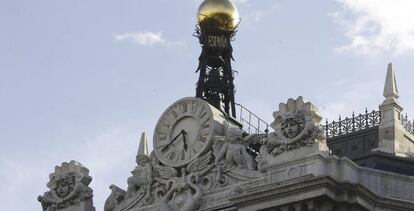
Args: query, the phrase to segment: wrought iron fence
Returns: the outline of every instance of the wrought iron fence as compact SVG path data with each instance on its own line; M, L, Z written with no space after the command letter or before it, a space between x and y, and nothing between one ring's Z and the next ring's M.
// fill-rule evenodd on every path
M330 123L326 119L326 125L323 126L325 130L326 138L330 138L334 137L348 134L377 126L378 126L381 121L381 115L380 111L374 111L370 112L366 109L364 114L356 115L353 113L351 118L347 118L343 119L339 115L339 121L333 121Z
M259 134L268 133L269 131L269 124L267 123L249 110L245 107L241 105L236 103L236 106L240 107L239 108L239 116L238 121L243 125L243 129L246 133L253 134Z
M381 112L374 110L370 112L366 109L364 114L355 115L355 113L352 114L352 117L346 117L344 120L340 115L338 121L332 121L330 124L327 118L326 124L322 125L325 131L326 138L331 138L352 133L355 132L375 127L379 125L381 121ZM239 115L238 121L243 125L243 129L246 133L253 134L261 134L269 132L269 124L253 113L245 107L240 104L235 103L237 107L238 105ZM414 136L414 120L409 120L407 113L405 116L401 114L401 122L403 126L408 132Z
M401 121L403 126L410 134L414 135L414 120L412 120L412 121L408 119L408 115L406 113L405 117L404 115L401 115Z

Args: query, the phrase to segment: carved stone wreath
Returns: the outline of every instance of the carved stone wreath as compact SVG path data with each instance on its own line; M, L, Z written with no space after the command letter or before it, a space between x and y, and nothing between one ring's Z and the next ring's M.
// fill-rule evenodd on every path
M266 153L270 153L275 156L285 151L289 151L304 146L313 145L315 141L324 139L324 135L323 130L320 124L322 118L317 108L311 102L304 102L303 97L299 97L295 100L290 98L287 103L281 103L279 106L279 111L273 112L274 120L271 124L271 126L275 131L269 134L268 138L264 140L265 144L261 149L261 152Z

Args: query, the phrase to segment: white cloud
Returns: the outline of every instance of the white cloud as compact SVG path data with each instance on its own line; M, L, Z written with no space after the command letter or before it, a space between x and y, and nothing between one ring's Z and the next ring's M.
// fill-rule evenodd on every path
M161 32L127 32L129 33L116 34L113 39L117 42L130 42L138 45L145 46L160 45L169 47L170 46L174 46L184 44L184 41L176 41L174 42L164 39Z
M350 43L343 46L338 47L337 50L342 51L351 51L360 54L371 55L381 53L396 53L398 54L414 50L414 0L336 0L342 7L340 11L332 14L332 16L340 25L345 27L345 36L350 39Z
M153 45L159 43L164 43L165 41L162 37L162 36L161 32L153 33L155 32L133 32L131 33L127 33L119 34L115 35L114 39L118 42L129 41L139 45L144 45L148 46Z

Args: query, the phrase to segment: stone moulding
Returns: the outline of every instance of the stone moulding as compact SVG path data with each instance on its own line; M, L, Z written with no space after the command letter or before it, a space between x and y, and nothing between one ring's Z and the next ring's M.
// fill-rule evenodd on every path
M246 181L238 184L204 192L199 210L239 210L243 211L258 210L270 208L290 207L294 204L304 204L315 207L315 210L327 206L323 201L332 201L360 208L359 210L378 210L382 211L399 210L413 210L414 193L410 190L414 190L414 177L361 167L357 165L347 158L339 158L335 156L315 155L305 157L280 164L276 164L269 167L263 177ZM160 210L157 203L149 206L132 208L128 211Z
M359 166L347 158L339 158L335 156L314 155L280 164L269 166L266 173L266 181L260 184L256 183L246 184L240 187L244 193L230 198L229 201L240 210L257 210L261 209L272 208L299 201L305 201L320 197L329 198L337 202L355 203L367 210L409 210L414 208L412 202L414 199L414 177L367 168ZM296 194L292 200L291 194Z

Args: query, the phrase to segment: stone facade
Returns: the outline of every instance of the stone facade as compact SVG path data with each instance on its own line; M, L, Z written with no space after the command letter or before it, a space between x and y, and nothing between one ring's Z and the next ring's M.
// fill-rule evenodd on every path
M150 180L153 185L149 187L151 198L150 203L145 204L145 198L135 198L135 203L129 203L128 199L116 200L114 196L125 195L125 191L110 186L113 192L107 201L117 201L118 205L105 211L176 210L292 210L296 211L313 210L382 210L414 210L414 176L406 175L360 166L347 157L339 157L330 155L325 136L320 124L321 118L317 108L309 102L304 101L302 97L295 99L290 99L285 103L281 103L278 110L274 114L274 121L271 125L274 131L267 134L253 134L243 137L241 130L236 127L230 127L227 122L223 122L223 136L216 136L210 151L195 160L182 169L168 167L159 162L153 154L148 157L153 167L154 181ZM260 144L259 154L249 153L249 146ZM162 169L169 172L168 176L161 176ZM165 185L166 181L170 181L170 185ZM406 162L413 164L412 159ZM142 192L149 189L141 188Z
M330 144L330 150L321 122L322 117L315 106L301 97L279 104L279 110L273 113L274 120L271 125L273 131L260 134L246 134L233 118L228 118L218 110L200 99L185 98L178 101L168 108L162 117L154 133L154 146L158 147L159 153L148 152L147 137L144 132L140 140L136 159L136 164L126 181L128 188L124 190L114 185L110 185L111 193L105 202L104 211L127 211L156 210L164 211L221 210L336 211L348 210L363 211L398 211L414 210L414 160L411 155L414 145L412 133L404 126L401 116L402 109L397 100L398 96L393 69L389 65L384 93L385 99L380 108L382 118L379 125L342 136ZM49 190L38 198L42 205L44 211L95 211L92 202L92 191L88 186L91 181L87 169L74 160L56 167L55 172L50 175ZM186 155L172 156L181 151ZM176 159L181 159L181 164L174 163ZM196 149L204 149L199 154ZM195 144L204 144L197 148Z

